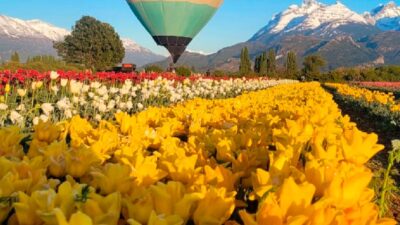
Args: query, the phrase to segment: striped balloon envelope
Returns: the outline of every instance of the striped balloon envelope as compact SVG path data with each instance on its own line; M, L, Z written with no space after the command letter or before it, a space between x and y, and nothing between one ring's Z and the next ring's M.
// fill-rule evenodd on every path
M147 30L152 36L157 44L166 47L171 55L174 63L176 63L191 41L209 21L223 2L223 0L127 0L130 7L136 16Z

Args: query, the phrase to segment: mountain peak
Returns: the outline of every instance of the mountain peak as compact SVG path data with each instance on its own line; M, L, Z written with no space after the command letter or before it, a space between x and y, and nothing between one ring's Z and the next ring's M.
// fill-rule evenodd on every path
M0 15L0 34L4 34L10 37L17 38L44 38L49 39L53 41L59 41L63 39L65 35L69 34L69 31L65 29L56 27L52 25L36 19L34 20L27 20L27 21L3 15Z
M303 4L306 5L318 4L317 0L303 0Z
M291 32L303 32L309 30L314 30L319 28L324 29L327 27L336 28L342 25L351 24L370 24L364 17L351 10L339 1L335 4L327 5L321 3L316 0L303 0L302 6L292 5L286 10L274 16L272 20L251 39L254 40L266 34L279 34Z
M381 30L400 30L400 7L396 5L395 1L391 1L386 4L387 5L381 4L370 12L371 13L366 13L364 17L368 19Z
M389 18L400 17L400 7L398 7L394 1L391 1L385 5L382 4L377 7L371 11L371 15L373 16L375 20L378 20L384 18Z
M121 40L125 49L125 50L135 52L145 52L150 53L151 51L141 46L131 39L127 38L121 38Z

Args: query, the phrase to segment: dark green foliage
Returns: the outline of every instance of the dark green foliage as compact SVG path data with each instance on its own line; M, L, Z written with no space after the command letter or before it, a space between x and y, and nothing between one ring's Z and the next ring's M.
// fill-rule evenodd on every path
M274 49L270 49L268 53L267 62L267 75L273 77L276 75L277 66L276 65L276 54Z
M18 52L14 52L11 56L11 57L10 61L16 63L20 63L20 58Z
M246 47L244 47L241 52L240 65L239 69L239 73L244 76L250 74L251 72L251 63L248 48Z
M175 70L176 74L180 76L190 77L192 72L189 68L182 66L178 67Z
M33 56L35 57L28 58L26 63L22 63L12 62L5 63L0 66L0 70L10 70L14 71L20 69L36 70L41 72L50 71L62 70L67 71L79 71L84 70L84 67L79 65L67 64L66 62L56 58L53 56Z
M149 65L145 67L145 72L151 72L160 73L164 71L160 66L156 65Z
M328 72L321 77L323 81L333 81L337 82L344 81L400 81L400 66L380 66L382 67L370 68L339 68Z
M267 74L267 53L265 52L260 55L256 57L255 62L254 68L254 72L262 76Z
M321 78L321 69L326 63L324 59L320 56L316 55L310 55L304 58L302 74L307 80L320 80Z
M125 50L119 36L111 25L99 21L92 17L84 16L77 22L73 28L71 35L66 36L64 42L59 42L54 44L55 49L57 49L59 55L67 62L71 63L82 64L89 68L96 70L105 70L110 68L121 62L125 54Z
M216 70L212 72L212 76L217 77L223 77L229 75L229 73L225 71L220 70Z
M297 57L295 52L291 51L289 51L287 55L287 56L285 64L285 70L286 76L287 78L291 78L293 79L297 78L298 69L297 66Z

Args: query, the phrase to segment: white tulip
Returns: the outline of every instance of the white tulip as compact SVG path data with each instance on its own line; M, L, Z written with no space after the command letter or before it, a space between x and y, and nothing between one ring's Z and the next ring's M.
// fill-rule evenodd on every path
M62 87L64 87L68 84L68 80L66 79L61 79L60 83Z
M100 114L96 114L95 119L95 120L100 121L101 121L102 118Z
M50 76L51 81L52 80L56 80L59 76L59 74L57 72L53 71L51 71Z
M15 109L18 111L25 111L25 109L26 109L24 104L19 104L21 105L17 105L19 106Z
M9 117L13 124L21 124L23 123L23 119L24 119L22 115L21 115L16 111L12 110L14 111L11 111L10 116L11 117Z
M35 117L33 120L33 124L36 125L38 125L40 120L39 117Z
M83 85L82 89L82 93L86 93L90 90L90 86L88 85Z
M3 103L0 103L0 110L7 110L8 109L8 105Z
M55 94L57 94L59 90L58 86L52 86L51 89L54 93Z
M51 103L43 103L41 106L41 108L43 112L46 116L48 116L52 113L50 112L53 112L54 108Z
M126 108L130 110L131 109L133 108L133 104L132 101L128 101L126 104Z
M142 110L144 107L142 103L138 103L137 106L139 110Z
M27 91L26 89L17 89L17 92L20 97L24 97L26 95Z
M41 114L43 115L39 115L41 116L39 117L41 121L46 122L49 120L49 116L47 115Z

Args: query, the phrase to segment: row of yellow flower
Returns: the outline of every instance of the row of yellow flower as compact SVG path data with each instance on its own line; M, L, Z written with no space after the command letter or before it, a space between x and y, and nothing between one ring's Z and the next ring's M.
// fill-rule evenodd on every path
M348 85L347 84L329 83L331 84L326 84L328 87L335 88L339 94L353 97L353 98L365 101L369 103L376 103L389 106L391 111L394 112L400 112L400 102L399 102L395 100L395 96L391 92L387 93L379 91L375 91L364 88L357 87Z
M348 118L341 115L331 96L322 89L318 83L305 83L279 86L263 91L245 94L234 99L218 100L195 99L169 108L152 108L135 115L117 114L115 121L102 121L95 127L85 120L78 117L59 124L39 123L29 137L21 133L17 127L1 128L0 133L0 222L12 225L92 225L121 225L125 224L176 225L191 223L202 225L234 224L315 225L367 224L394 225L396 221L378 218L377 207L373 202L374 193L368 186L373 173L363 165L384 146L377 145L377 135L360 132Z

